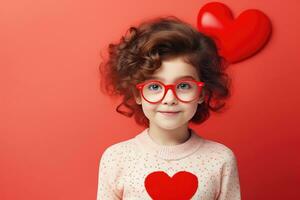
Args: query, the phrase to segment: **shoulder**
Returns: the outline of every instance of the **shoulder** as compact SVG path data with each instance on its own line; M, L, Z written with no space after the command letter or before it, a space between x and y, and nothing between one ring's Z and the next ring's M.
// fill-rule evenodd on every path
M134 152L134 147L135 149L133 138L130 139L115 143L107 147L106 147L101 156L101 160L104 162L110 161L111 162L117 162L122 160L126 156L130 155L133 150Z
M208 153L209 153L215 157L219 158L218 159L218 160L222 160L224 162L236 162L236 157L234 151L228 146L222 143L212 140L208 139L204 139L204 143L203 147L207 149Z

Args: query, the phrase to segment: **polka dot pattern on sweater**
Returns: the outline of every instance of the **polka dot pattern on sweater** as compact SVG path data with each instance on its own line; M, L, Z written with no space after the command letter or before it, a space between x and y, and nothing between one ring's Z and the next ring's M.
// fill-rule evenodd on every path
M172 178L177 172L184 171L197 176L198 184L197 189L191 198L193 200L241 200L239 178L236 157L230 148L220 143L202 138L193 130L190 138L185 142L181 144L171 146L159 145L154 142L148 134L148 129L145 129L135 137L109 146L103 153L100 159L97 196L97 200L115 200L119 199L126 200L152 200L145 187L145 180L148 175L157 171L162 171ZM167 189L166 185L161 184L162 188ZM180 187L175 190L181 191ZM158 185L162 182L157 182Z

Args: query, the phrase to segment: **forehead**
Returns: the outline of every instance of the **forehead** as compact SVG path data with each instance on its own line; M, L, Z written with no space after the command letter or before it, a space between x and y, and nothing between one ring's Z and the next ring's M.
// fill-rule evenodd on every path
M193 78L191 79L199 80L198 74L196 68L192 65L184 61L185 60L181 57L175 57L177 58L173 58L166 60L162 61L162 64L160 68L155 71L156 72L152 74L149 79L157 79L161 80L165 82L174 82L179 79L189 77Z

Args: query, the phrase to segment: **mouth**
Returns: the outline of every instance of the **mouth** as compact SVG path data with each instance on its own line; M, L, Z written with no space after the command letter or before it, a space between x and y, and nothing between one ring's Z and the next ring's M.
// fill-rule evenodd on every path
M157 111L160 113L166 116L172 116L179 115L177 114L181 112L179 111L172 111L174 112L170 111Z
M166 113L177 113L181 111L159 111L157 112Z

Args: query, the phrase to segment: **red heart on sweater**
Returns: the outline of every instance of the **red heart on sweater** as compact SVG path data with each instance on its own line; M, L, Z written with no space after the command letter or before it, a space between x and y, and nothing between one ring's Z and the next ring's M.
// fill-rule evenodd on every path
M193 174L189 172L185 171L181 171L176 173L173 177L169 177L165 172L161 171L157 171L149 174L146 178L144 183L147 191L153 200L190 200L193 196L197 190L198 186L198 177Z
M212 37L215 41L219 49L219 54L223 56L228 61L231 63L237 62L247 58L253 55L265 45L270 35L271 31L271 23L269 19L265 14L258 10L254 9L250 9L243 12L235 19L234 19L232 14L228 7L224 4L217 2L212 2L207 4L202 7L198 14L197 21L198 30Z

